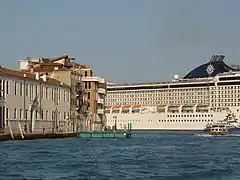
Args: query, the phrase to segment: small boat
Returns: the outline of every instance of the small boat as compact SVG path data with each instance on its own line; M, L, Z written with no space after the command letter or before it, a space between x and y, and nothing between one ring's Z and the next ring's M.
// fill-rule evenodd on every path
M227 114L225 119L219 121L211 124L207 124L205 129L203 130L206 132L212 135L219 135L236 134L240 134L240 122L239 124L238 120L234 114L235 113L229 113Z
M228 130L226 126L227 125L221 124L214 124L210 129L210 135L227 135L228 134Z

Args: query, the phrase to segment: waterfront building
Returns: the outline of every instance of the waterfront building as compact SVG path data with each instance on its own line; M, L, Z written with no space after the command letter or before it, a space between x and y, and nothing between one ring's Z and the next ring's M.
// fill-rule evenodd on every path
M83 77L82 80L84 84L84 91L87 95L85 99L85 103L86 101L89 105L89 108L90 124L93 126L92 129L96 129L101 130L105 124L105 119L106 121L104 110L105 101L106 91L106 85L105 80L99 77L91 76L93 77Z
M70 113L70 94L71 88L67 85L61 82L54 79L50 78L45 74L40 74L37 72L33 74L5 68L0 68L0 94L1 99L0 100L1 106L0 127L3 132L8 132L11 128L13 132L19 133L19 125L26 132L45 132L70 131L72 128L70 123L68 117Z
M89 66L84 64L80 64L73 62L74 58L71 58L67 55L52 59L42 58L35 58L33 59L29 58L20 61L20 70L29 72L33 73L36 72L47 73L49 77L55 79L64 83L72 87L71 96L71 113L70 117L72 121L79 120L83 120L88 121L92 129L100 129L99 124L103 123L105 118L104 113L104 107L106 91L106 85L104 79L94 76L92 70Z

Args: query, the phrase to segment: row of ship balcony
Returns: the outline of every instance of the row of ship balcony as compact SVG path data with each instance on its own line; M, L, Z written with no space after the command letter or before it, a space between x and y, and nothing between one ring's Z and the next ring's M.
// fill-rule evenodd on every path
M157 113L169 113L167 112L174 113L184 113L203 112L217 111L221 111L225 110L228 111L228 108L224 107L213 107L208 104L184 104L180 105L174 104L160 104L156 106L148 106L138 105L130 106L132 105L124 106L106 106L105 109L105 113Z

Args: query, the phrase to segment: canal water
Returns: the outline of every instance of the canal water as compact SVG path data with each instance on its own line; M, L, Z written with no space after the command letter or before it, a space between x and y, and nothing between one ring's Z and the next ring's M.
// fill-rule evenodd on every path
M132 139L113 140L102 139L82 140L78 138L47 140L18 141L0 142L0 180L69 180L92 179L101 180L126 180L130 179L159 180L189 180L193 179L200 180L224 180L226 179L231 180L240 179L240 137L236 136L215 137L202 135L190 132L186 133L182 132L173 133L167 132L159 132L149 133L146 132L134 134Z

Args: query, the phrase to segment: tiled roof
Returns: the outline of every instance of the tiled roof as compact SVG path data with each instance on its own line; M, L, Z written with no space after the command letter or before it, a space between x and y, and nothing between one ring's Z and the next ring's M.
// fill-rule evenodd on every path
M68 59L69 58L68 55L64 55L62 56L61 56L51 60L50 62L54 62L62 59Z
M83 64L73 63L73 67L75 68L79 68L88 69L90 67L86 64Z
M47 81L46 82L42 79L36 80L35 74L33 74L26 72L20 71L4 68L0 68L0 75L9 76L18 78L31 80L33 81L37 81L45 84L56 85L71 88L65 84L61 83L61 82L54 79L50 78L47 77Z
M72 73L70 74L81 75L79 76L83 75L78 72L72 71L69 69L65 67L59 67L59 69L55 70L55 68L56 66L51 65L49 66L37 66L32 68L33 72L41 72L39 73L44 72L51 72L55 71L55 72L59 71L57 72L61 71L59 72L64 71L68 71ZM31 73L31 69L27 69L29 70L21 70L21 72L26 72Z

